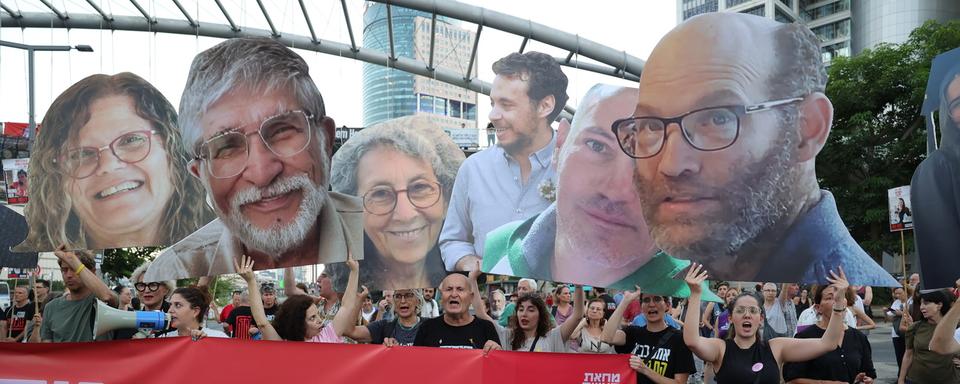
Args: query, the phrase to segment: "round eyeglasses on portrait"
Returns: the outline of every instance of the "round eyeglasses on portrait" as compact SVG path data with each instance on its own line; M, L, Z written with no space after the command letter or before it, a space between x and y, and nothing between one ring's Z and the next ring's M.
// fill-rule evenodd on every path
M279 157L290 157L298 154L308 147L311 141L311 126L310 121L314 116L304 110L294 110L285 112L269 117L262 122L258 130L247 133L243 132L242 126L227 129L219 132L201 143L196 151L194 161L204 161L209 172L214 178L230 178L238 175L246 169L250 153L250 142L249 137L256 134L270 152Z
M367 191L363 196L363 202L365 210L369 213L376 215L385 215L389 214L395 210L397 204L398 196L401 192L405 192L409 201L414 207L422 209L428 208L434 205L440 200L441 192L440 184L434 181L422 180L418 180L408 185L406 189L396 190L389 186L377 186Z
M739 135L741 126L741 117L802 101L804 97L797 97L787 99L775 100L753 105L736 105L720 106L697 109L672 118L665 118L654 116L631 117L617 120L612 124L612 130L623 152L634 159L644 159L653 157L660 153L664 146L666 135L666 128L673 123L679 124L683 139L692 147L701 151L718 151L729 147L734 144Z
M158 132L152 130L142 130L125 133L116 138L106 146L100 147L80 147L69 149L63 154L54 160L61 172L75 179L84 179L94 174L99 166L102 152L108 149L119 161L129 164L137 163L145 159L150 153L152 141L150 137Z

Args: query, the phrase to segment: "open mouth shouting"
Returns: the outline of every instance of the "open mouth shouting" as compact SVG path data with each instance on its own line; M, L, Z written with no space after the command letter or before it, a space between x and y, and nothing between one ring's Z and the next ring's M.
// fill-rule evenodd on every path
M748 320L746 320L742 322L741 327L742 330L749 333L749 332L753 330L754 325L752 321Z

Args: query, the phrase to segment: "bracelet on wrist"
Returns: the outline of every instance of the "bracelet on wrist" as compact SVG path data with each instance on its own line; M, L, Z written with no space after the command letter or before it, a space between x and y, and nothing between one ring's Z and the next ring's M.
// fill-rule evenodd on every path
M831 309L835 312L842 312L846 309L843 307L840 308L834 307Z
M75 269L75 274L78 275L86 268L84 264L80 264L80 266L79 267Z

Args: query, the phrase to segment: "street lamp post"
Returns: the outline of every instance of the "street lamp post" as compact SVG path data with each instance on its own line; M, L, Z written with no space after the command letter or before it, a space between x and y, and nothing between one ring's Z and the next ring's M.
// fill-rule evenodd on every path
M28 147L28 151L32 150L32 144L36 130L34 90L34 52L39 51L68 51L75 49L81 52L93 52L93 48L88 45L64 46L42 45L28 45L0 40L0 46L15 48L28 51L28 92L29 118L27 135L28 139L27 143Z

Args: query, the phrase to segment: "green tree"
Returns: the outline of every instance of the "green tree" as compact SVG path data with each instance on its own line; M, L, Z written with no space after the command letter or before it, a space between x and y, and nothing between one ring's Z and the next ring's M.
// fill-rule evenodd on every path
M878 259L884 251L894 254L900 254L900 235L888 231L887 189L909 184L915 169L926 156L926 130L920 111L932 60L936 55L960 46L960 21L941 23L929 21L913 31L907 41L901 44L882 44L852 57L841 57L833 60L829 69L829 80L826 91L835 108L833 127L826 146L817 158L817 173L821 187L832 191L837 200L840 213L852 235L869 254ZM907 250L912 249L912 235L907 233Z
M124 277L129 278L133 271L143 263L154 259L161 249L158 247L137 247L131 248L108 249L104 251L104 256L101 268L102 272L112 280L117 280Z

